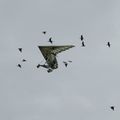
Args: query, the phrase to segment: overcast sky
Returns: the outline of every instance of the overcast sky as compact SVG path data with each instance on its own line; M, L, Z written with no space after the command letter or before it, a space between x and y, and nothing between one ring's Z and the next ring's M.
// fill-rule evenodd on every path
M3 120L119 120L120 118L120 53L119 55L120 47L120 0L0 0L0 119ZM42 55L37 47L39 45L51 45L48 41L49 37L53 37L54 45L74 45L77 46L58 55L59 68L51 73L49 73L43 68L36 69L36 65L41 62L44 63ZM83 33L86 47L82 49L80 37ZM62 61L72 60L73 62L69 64L66 69ZM110 110L110 105L115 105L115 111ZM109 40L111 43L111 48L108 48L106 45ZM18 51L19 47L23 47L23 54ZM21 62L23 58L28 60L25 64ZM19 69L16 65L20 63L23 69ZM48 31L46 35L41 34L44 30Z

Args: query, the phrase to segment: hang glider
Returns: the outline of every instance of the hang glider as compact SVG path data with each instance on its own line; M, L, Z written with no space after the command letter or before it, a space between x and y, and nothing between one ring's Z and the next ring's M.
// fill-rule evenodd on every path
M41 66L48 69L48 72L53 72L51 71L58 68L58 63L56 57L57 54L69 49L76 46L72 45L64 45L62 46L38 46L38 47L46 61L46 64L42 65Z

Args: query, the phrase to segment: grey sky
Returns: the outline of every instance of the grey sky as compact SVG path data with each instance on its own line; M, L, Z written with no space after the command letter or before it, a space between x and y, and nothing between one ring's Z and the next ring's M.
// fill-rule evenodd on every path
M119 120L120 118L120 77L119 70L120 72L120 53L119 55L120 47L120 18L119 14L120 10L120 0L18 0L0 0L0 119L3 120L81 120ZM36 65L44 59L37 47L39 45L49 45L48 40L49 37L53 37L54 45L74 44L76 47L58 55L59 68L48 75L45 69L36 69ZM84 35L86 47L81 49L81 42L79 38L82 33ZM23 58L27 59L27 63L22 63L23 68L19 70L16 66ZM66 69L62 62L64 60L72 60L73 62ZM115 105L116 109L114 112L109 109L109 105ZM19 53L17 47L23 47L23 54ZM106 46L107 40L111 42L111 49ZM47 31L46 35L41 34L43 30Z

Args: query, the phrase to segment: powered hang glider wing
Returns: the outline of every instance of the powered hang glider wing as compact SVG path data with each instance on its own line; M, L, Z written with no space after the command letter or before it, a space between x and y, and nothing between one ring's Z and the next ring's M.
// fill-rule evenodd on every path
M66 50L76 46L72 45L64 45L62 46L38 46L38 47L40 50L46 61L47 61L48 57L48 56L55 55L55 56L59 53Z

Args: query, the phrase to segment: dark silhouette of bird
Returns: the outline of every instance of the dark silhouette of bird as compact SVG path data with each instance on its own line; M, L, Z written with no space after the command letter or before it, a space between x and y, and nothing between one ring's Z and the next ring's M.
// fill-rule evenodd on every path
M19 51L22 52L22 48L18 48Z
M85 44L83 40L82 43L82 47L85 47Z
M24 59L23 58L22 62L26 62L28 60Z
M66 68L68 65L68 63L64 61L63 62Z
M82 42L84 38L82 34L80 38Z
M71 63L72 61L71 60L67 61Z
M44 31L41 33L46 34L46 31Z
M50 37L48 42L50 42L52 44L53 43L52 38L53 37Z
M20 68L22 67L20 64L16 65Z
M110 42L107 42L107 46L110 47L111 46Z
M35 67L39 68L41 65L39 64Z
M112 106L110 107L114 112L115 107L116 106Z

